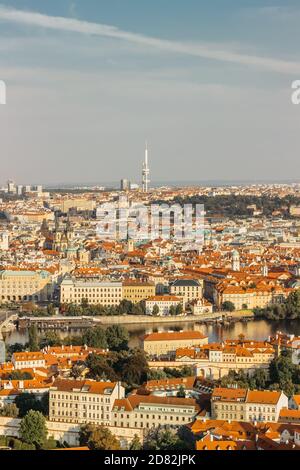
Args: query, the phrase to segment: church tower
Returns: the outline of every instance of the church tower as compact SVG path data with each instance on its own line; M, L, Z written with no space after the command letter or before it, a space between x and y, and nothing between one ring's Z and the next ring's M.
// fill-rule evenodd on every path
M265 262L262 267L262 274L264 277L268 277L268 266L266 262Z
M240 256L238 251L236 250L235 249L232 253L232 270L237 272L240 271Z

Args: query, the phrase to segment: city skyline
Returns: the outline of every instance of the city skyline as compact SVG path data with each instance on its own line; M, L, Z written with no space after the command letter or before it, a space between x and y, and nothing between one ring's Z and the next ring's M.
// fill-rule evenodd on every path
M296 42L300 12L296 2L263 1L227 2L226 7L217 1L212 5L192 0L184 4L178 1L155 2L109 2L43 1L13 1L0 3L1 75L7 86L7 104L0 107L3 163L1 183L11 178L22 182L47 184L104 182L117 181L125 177L140 184L140 168L146 136L151 144L151 181L247 181L298 180L295 170L297 166L298 127L300 107L291 104L291 83L300 77L300 62Z

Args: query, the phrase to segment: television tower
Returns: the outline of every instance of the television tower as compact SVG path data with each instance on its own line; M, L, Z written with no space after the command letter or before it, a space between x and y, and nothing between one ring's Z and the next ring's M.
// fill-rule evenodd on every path
M149 177L150 171L148 165L148 148L147 143L146 141L145 154L145 159L143 164L142 177L142 188L143 192L148 192L149 185L150 181Z

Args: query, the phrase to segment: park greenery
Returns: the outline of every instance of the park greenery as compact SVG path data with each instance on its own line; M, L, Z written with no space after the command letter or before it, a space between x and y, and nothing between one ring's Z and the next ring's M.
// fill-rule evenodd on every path
M231 312L235 311L235 307L234 303L233 303L230 301L224 301L222 304L222 310L224 311Z
M173 430L169 429L165 429L161 427L151 429L147 435L146 435L143 447L144 450L150 450L159 451L157 450L165 451L188 450L190 447L187 442L186 442L179 436L178 431Z
M173 204L178 204L182 205L187 204L204 204L206 213L209 216L219 216L231 218L240 217L251 217L253 214L253 206L265 216L270 218L274 212L280 211L284 217L290 217L289 208L293 205L300 205L300 198L292 195L288 195L282 198L277 196L271 197L266 195L258 196L252 195L246 196L229 194L231 195L218 195L214 196L198 195L180 197L182 196L176 196L172 201ZM165 201L154 201L157 203L162 203Z
M184 440L180 438L178 432L170 429L165 429L160 427L149 431L145 438L144 444L141 443L137 435L135 435L129 446L129 450L156 450L169 451L174 450L189 449L188 445ZM113 435L109 429L103 426L97 426L90 424L82 425L80 432L80 446L86 446L91 450L120 450L121 446L120 441Z
M20 426L20 436L22 441L30 445L34 445L36 449L37 448L41 448L45 443L47 439L47 434L46 419L39 411L29 410L26 414L21 421Z
M44 393L40 399L35 396L35 395L31 393L24 392L16 396L15 400L15 404L18 410L18 417L22 418L31 410L39 412L45 416L48 416L49 412L49 393Z
M21 420L20 425L19 438L17 438L6 436L0 436L0 447L7 447L13 450L47 450L56 448L59 444L50 436L49 438L46 423L46 418L39 411L29 410ZM11 404L6 406L12 406Z
M60 313L66 316L109 316L132 315L146 315L145 302L143 301L135 303L125 299L123 299L118 306L104 306L100 304L92 305L88 303L87 299L83 299L79 305L75 304L64 304L60 306ZM54 305L50 304L46 307L42 308L38 307L32 302L29 307L27 304L19 314L20 317L50 317L56 315L56 310ZM174 316L183 314L183 307L181 303L176 306L171 306L169 310L169 315ZM157 316L159 313L159 307L154 304L152 315Z
M80 436L79 438L81 446L87 446L91 450L120 450L121 446L119 441L112 433L107 427L101 426L96 426L91 424L87 424L82 426L80 430Z
M265 308L258 308L254 309L254 314L256 318L265 318L271 320L283 320L285 319L292 320L300 318L300 289L289 294L287 298L283 303L271 305Z

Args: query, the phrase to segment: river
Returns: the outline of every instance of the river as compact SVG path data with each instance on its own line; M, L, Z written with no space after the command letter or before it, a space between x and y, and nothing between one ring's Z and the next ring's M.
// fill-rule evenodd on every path
M128 330L130 334L130 347L136 347L140 345L140 338L147 333L158 331L179 330L198 330L207 335L210 342L219 342L223 340L237 338L239 334L244 334L247 339L260 340L266 340L268 336L280 331L291 334L300 335L300 320L288 321L270 321L261 319L244 322L237 322L227 326L223 326L215 324L211 325L205 325L192 322L176 322L164 324L150 324L140 325L134 324L130 325L126 324L125 326ZM25 330L16 330L5 335L5 340L6 344L20 343L25 344L28 340L28 332ZM83 330L73 329L72 330L59 332L59 335L63 338L69 335L81 335Z

